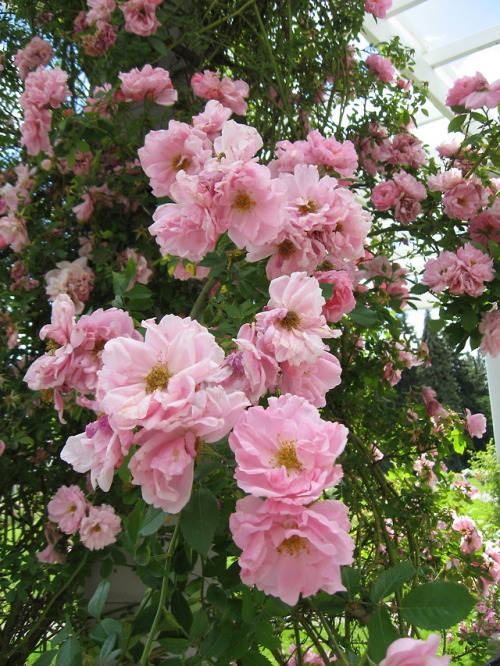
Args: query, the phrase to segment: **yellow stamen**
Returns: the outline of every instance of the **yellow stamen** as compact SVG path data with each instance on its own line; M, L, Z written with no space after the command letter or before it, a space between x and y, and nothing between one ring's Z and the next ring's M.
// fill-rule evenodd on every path
M173 376L169 373L167 365L157 364L150 372L145 379L146 385L146 393L153 393L156 389L167 390L169 379Z
M291 257L295 253L297 249L295 245L288 239L284 239L278 246L278 252L281 257L285 259Z
M288 311L284 318L280 320L280 325L287 330L290 330L299 327L301 322L299 315L293 311Z
M285 554L297 557L303 550L307 550L307 546L308 540L304 537L294 535L282 541L282 542L276 549L279 554Z
M300 214L301 215L306 215L310 213L314 213L317 212L317 207L314 201L310 199L309 199L307 203L308 204L302 204L297 207Z
M239 191L234 198L232 203L232 207L242 211L246 211L249 210L255 206L255 203L247 193L243 191Z
M298 458L296 450L294 445L295 441L286 441L281 443L281 446L276 457L276 461L279 466L285 466L288 472L295 470L300 471L304 469L303 465Z

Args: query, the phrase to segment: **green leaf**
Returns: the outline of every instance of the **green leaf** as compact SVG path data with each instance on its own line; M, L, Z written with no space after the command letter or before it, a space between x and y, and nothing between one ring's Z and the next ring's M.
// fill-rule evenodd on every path
M158 641L160 645L164 648L169 652L173 654L182 654L187 651L190 646L190 641L185 638L180 638L172 637L170 638L165 638Z
M412 294L420 295L428 292L429 291L429 287L423 284L419 283L412 286L411 290L410 290Z
M75 146L76 150L83 152L91 152L91 150L89 145L86 140L79 139L81 140L77 140Z
M353 569L349 567L342 567L341 572L341 579L343 584L347 590L347 594L350 600L354 598L359 588L360 584L360 579L361 577L359 571Z
M455 132L460 131L463 125L467 118L467 114L464 114L457 116L451 120L448 126L448 132Z
M265 623L267 624L260 624L255 627L255 635L258 642L262 647L272 650L275 649L279 649L281 645L281 641L278 637L273 634L273 628L271 624Z
M369 656L378 664L385 656L388 646L400 637L398 632L392 624L388 610L384 608L375 611L370 618L368 625L369 634L368 643Z
M450 436L454 450L459 454L462 454L464 451L468 442L463 432L456 429L450 433Z
M142 536L149 536L157 532L161 527L163 525L168 514L161 509L150 506L147 511L138 534Z
M243 666L272 666L271 662L262 654L258 652L249 652L243 657L242 662Z
M189 545L195 550L203 555L207 555L209 549L216 529L219 517L219 507L216 499L212 492L206 488L201 488L200 490L193 493L188 503L182 511L180 515L180 524L183 535Z
M81 666L82 660L81 647L76 637L70 636L62 645L57 654L55 666Z
M33 666L50 666L52 663L54 657L58 651L54 649L48 651L43 654L34 662Z
M101 614L110 589L110 581L107 579L105 579L100 582L88 604L88 612L92 617L99 618Z
M234 637L234 630L231 626L225 625L221 625L213 628L207 635L200 646L200 650L203 655L208 658L218 658L231 647Z
M321 289L323 297L324 297L325 301L327 301L333 297L334 289L334 285L329 283L320 282L319 285Z
M471 309L469 309L462 313L460 319L461 323L464 330L471 332L478 325L479 321L478 315Z
M415 571L413 563L409 560L398 564L390 569L381 573L375 582L370 593L370 598L373 603L377 603L391 594L398 589L414 575Z
M357 305L348 315L353 321L361 326L370 327L376 324L379 320L378 314L374 311L362 305Z
M196 641L202 638L207 632L209 625L209 621L207 613L202 609L200 609L194 613L190 631L190 638L192 641Z
M459 584L450 582L433 582L424 584L414 589L403 598L400 610L404 620L421 628L434 631L446 629L465 619L476 603L475 598L469 593L465 587Z
M108 637L114 635L118 636L118 640L123 636L123 628L119 621L112 618L105 618L91 629L90 636L98 645L103 645Z

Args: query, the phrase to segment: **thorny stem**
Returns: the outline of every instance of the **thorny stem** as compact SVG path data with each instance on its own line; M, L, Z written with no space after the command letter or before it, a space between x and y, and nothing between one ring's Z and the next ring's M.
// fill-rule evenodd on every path
M217 279L212 277L208 279L202 290L198 296L192 308L189 316L193 319L197 319L200 313L205 306L208 300L209 294L212 289L217 283Z
M318 637L314 627L312 625L303 615L299 615L299 619L302 625L308 636L312 641L316 649L323 660L325 664L329 664L330 660L321 642Z

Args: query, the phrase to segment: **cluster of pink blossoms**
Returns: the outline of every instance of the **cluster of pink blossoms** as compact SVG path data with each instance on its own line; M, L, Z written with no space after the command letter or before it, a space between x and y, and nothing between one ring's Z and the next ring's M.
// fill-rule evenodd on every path
M14 58L14 64L18 70L19 79L25 80L30 71L40 66L47 66L54 55L54 51L50 43L35 35L31 40L24 48L18 50Z
M364 0L364 4L365 12L370 13L375 17L380 18L385 18L387 11L391 8L392 4L392 0Z
M447 287L452 294L468 294L473 297L478 297L485 291L486 287L485 283L494 279L493 259L486 253L476 248L471 243L466 243L463 247L459 248L456 253L445 250L439 254L436 259L430 259L426 264L422 283L430 287L435 293L439 293Z
M340 383L341 368L338 359L330 353L322 338L338 337L338 332L329 328L321 311L325 304L317 279L298 272L288 276L282 276L272 281L269 289L271 297L264 311L257 314L253 323L242 325L235 341L236 350L227 356L212 380L229 390L243 390L250 402L254 404L268 392L280 391L303 397L316 407L324 407L326 393Z
M478 212L488 204L488 200L489 192L483 185L481 180L473 174L466 179L463 176L460 170L456 168L451 169L428 177L427 183L430 190L438 190L443 192L443 205L445 213L451 218L463 220L469 220L475 216Z
M243 551L240 557L241 577L244 583L256 586L292 605L298 602L300 594L307 596L323 589L331 593L344 589L340 579L340 566L352 563L353 543L348 533L350 527L345 504L332 500L317 502L323 491L339 482L343 470L334 462L343 450L347 440L347 429L340 424L322 421L316 408L308 400L324 405L324 396L329 387L318 385L317 378L322 376L325 360L332 365L337 384L340 378L338 362L325 348L322 338L336 335L326 325L321 309L324 302L317 281L301 272L272 280L270 288L271 299L265 311L256 315L255 324L245 326L246 338L236 340L240 350L227 358L225 366L231 373L225 382L239 381L251 389L254 402L261 396L268 379L277 377L279 363L281 370L281 397L270 397L268 408L252 407L239 418L228 440L235 455L237 465L235 476L237 484L251 494L238 502L229 524L234 541ZM256 377L252 369L259 363L269 374ZM304 380L311 370L313 379Z
M120 94L126 102L139 101L146 99L154 100L158 104L164 106L172 106L177 100L177 92L173 87L168 71L160 67L154 68L149 64L145 64L141 70L135 68L126 73L120 72L118 76L121 81Z
M390 82L394 80L396 71L390 59L376 54L371 54L366 58L366 63L370 71L374 73L381 82Z
M245 100L248 96L249 92L249 86L244 80L234 80L226 76L221 79L217 73L205 69L203 73L195 73L191 79L191 84L194 94L202 98L209 100L216 100L236 114L241 115L245 114L248 106Z
M61 486L49 502L47 506L49 520L58 525L59 529L66 534L71 535L78 533L83 544L90 550L98 550L115 542L117 534L121 531L121 522L111 506L105 504L98 506L93 506L88 503L82 490L73 484L72 486ZM54 550L53 545L50 538L47 550L39 554L40 561L50 561L48 550Z
M25 204L29 203L30 199L30 193L34 186L34 177L36 173L36 168L29 169L26 165L19 164L15 167L16 183L4 183L0 191L0 249L5 249L9 244L15 252L20 252L23 247L29 243L25 219L22 216L21 210Z
M61 294L65 294L69 295L75 306L75 311L77 315L83 311L83 305L88 299L94 283L95 277L93 272L87 265L87 257L81 257L73 262L63 261L56 263L56 268L49 271L45 274L46 288L47 297L52 301Z
M371 197L376 209L380 211L385 211L391 208L394 210L395 219L405 224L414 221L421 212L422 208L420 202L427 197L425 186L402 169L400 172L393 174L392 179L380 183L373 189Z
M332 138L326 139L317 132L311 132L306 141L279 142L275 160L268 166L259 163L254 156L262 146L262 140L255 129L227 119L227 108L212 100L200 116L194 117L192 125L171 120L167 130L152 131L147 135L144 147L139 150L141 165L148 176L155 196L169 196L174 202L159 206L153 216L154 224L149 228L159 244L163 255L173 255L197 262L215 248L219 236L225 232L238 248L247 248L249 262L269 257L267 272L269 279L297 271L314 272L324 259L348 260L362 257L365 240L370 227L370 216L355 200L355 196L334 177L320 174L320 170L332 171L351 179L357 164L356 153L350 141L341 144Z
M51 108L58 108L70 94L67 84L67 74L59 67L49 70L40 65L36 70L29 73L26 78L24 91L20 99L20 103L24 111L24 121L21 126L21 145L25 145L29 155L36 155L41 151L48 152L52 151L48 134L51 127Z
M475 521L471 518L467 516L462 516L455 519L452 525L453 529L462 533L463 535L460 546L460 550L465 554L472 554L480 550L483 542L481 533L477 528Z
M389 138L386 128L373 121L369 127L369 137L364 137L359 141L360 161L363 167L370 175L374 175L378 172L387 172L387 164L418 168L427 162L427 156L423 148L423 143L408 131L403 132Z

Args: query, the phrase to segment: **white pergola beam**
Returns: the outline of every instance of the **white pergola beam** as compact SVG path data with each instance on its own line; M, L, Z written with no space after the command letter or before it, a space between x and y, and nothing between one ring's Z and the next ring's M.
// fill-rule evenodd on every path
M423 55L424 60L433 68L447 64L458 59L500 43L500 23L494 26L442 47L429 51Z
M386 15L387 19L392 17L427 1L428 0L394 0L392 7L387 11Z
M380 42L389 42L395 37L399 37L403 44L415 50L414 58L415 63L413 72L403 70L402 74L420 83L428 82L429 86L429 99L443 116L450 119L454 117L453 113L444 103L449 89L452 83L447 77L440 76L426 61L421 54L424 49L423 45L419 42L397 18L393 18L377 22L372 15L367 15L364 20L363 31L370 43L376 45Z

